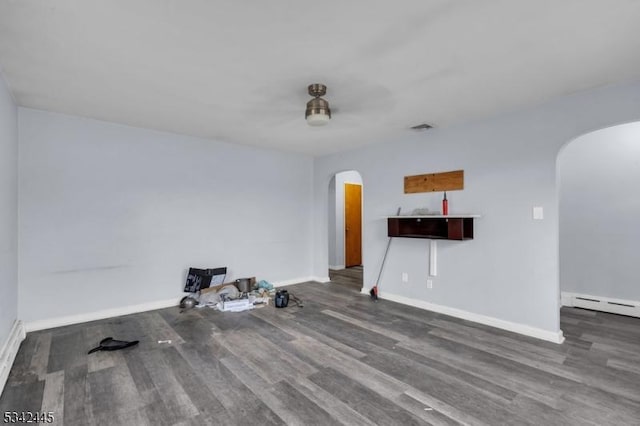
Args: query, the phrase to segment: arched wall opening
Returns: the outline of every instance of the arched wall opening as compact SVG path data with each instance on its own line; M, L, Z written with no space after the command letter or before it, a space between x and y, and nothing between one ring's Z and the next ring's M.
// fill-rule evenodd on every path
M361 174L353 169L336 173L329 182L328 194L328 254L329 276L343 282L351 284L358 289L362 288L363 265L362 258L362 230L363 182Z
M559 214L559 284L563 306L574 306L629 315L640 316L640 287L637 283L640 270L637 245L640 240L640 197L637 190L640 179L640 121L610 127L585 134L566 144L558 154L557 163Z

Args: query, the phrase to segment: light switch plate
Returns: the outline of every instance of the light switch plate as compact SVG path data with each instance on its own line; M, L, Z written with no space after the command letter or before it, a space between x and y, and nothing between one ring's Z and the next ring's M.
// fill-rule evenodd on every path
M543 220L544 218L544 216L543 207L539 206L535 206L537 207L533 207L533 219L536 220Z

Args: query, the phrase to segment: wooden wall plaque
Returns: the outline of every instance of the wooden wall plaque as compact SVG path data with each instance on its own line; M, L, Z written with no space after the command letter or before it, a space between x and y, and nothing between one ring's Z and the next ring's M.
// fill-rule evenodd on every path
M445 191L460 190L464 189L464 170L457 170L455 171L409 176L404 176L404 193L440 192Z

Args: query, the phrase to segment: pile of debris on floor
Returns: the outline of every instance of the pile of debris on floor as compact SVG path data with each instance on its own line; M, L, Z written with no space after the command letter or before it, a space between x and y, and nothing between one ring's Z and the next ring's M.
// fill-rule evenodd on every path
M190 268L184 290L190 294L181 300L180 305L184 310L195 307L209 307L226 312L240 312L266 306L275 290L273 285L265 280L257 281L255 277L238 279L234 281L225 283L227 267L207 269Z

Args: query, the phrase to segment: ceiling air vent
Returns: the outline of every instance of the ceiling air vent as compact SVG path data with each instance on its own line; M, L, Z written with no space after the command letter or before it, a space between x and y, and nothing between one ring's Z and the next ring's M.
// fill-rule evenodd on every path
M434 127L426 123L424 123L414 126L411 127L412 130L420 130L418 131L427 130L432 128Z

